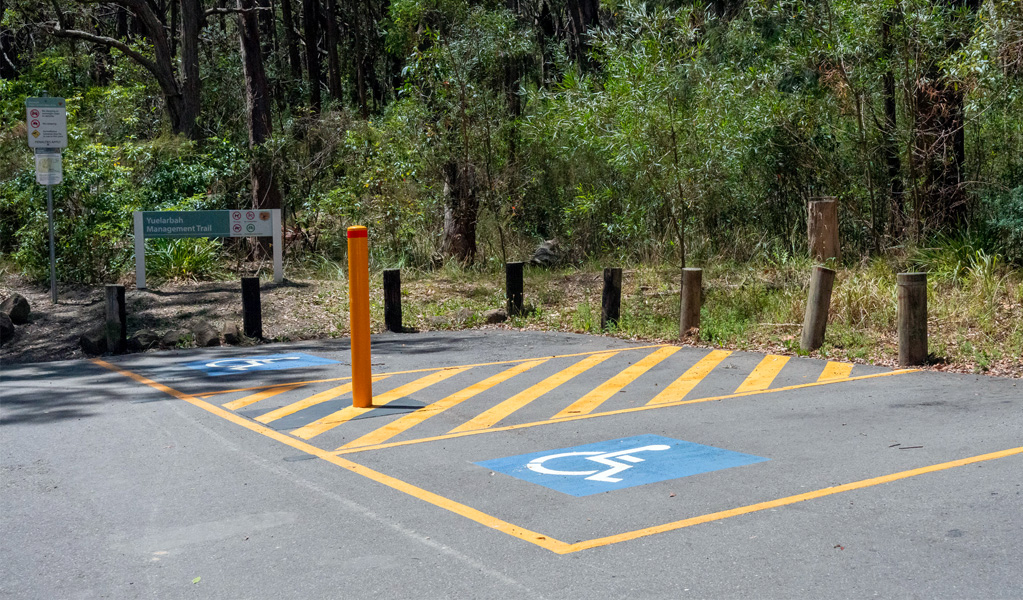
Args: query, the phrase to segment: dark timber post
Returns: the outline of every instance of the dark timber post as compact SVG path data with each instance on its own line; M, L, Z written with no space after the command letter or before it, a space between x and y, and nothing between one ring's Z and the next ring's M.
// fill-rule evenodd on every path
M258 339L262 339L262 323L260 289L260 281L258 277L245 277L241 278L242 286L243 329L246 336Z
M702 269L696 268L683 268L682 273L680 327L680 338L684 338L697 332L700 326L700 314L702 295Z
M897 296L898 302L897 325L899 345L899 362L901 366L918 365L926 362L928 346L927 317L927 273L899 273L897 277Z
M384 305L384 317L386 329L390 331L400 333L404 331L402 324L400 269L388 269L383 271Z
M820 266L816 266L813 271L810 284L808 300L805 313L800 346L803 351L812 351L817 349L823 344L829 312L831 297L836 271Z
M506 263L506 286L507 312L509 316L516 316L523 312L523 262Z
M123 353L126 348L127 332L125 298L125 289L123 285L107 284L105 288L106 310L105 337L108 350L114 353Z
M601 323L601 330L605 330L611 325L617 326L620 316L622 273L622 268L605 268L603 271L603 285L602 300Z
M838 201L833 198L825 198L817 200L813 200L808 203L808 238L811 260L823 262L833 258L837 260L839 256L838 215Z

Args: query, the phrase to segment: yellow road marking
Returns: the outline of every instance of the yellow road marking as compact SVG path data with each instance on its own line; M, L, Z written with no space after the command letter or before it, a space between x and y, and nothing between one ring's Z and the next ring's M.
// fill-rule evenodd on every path
M207 398L216 395L266 389L286 385L300 385L318 383L325 383L350 380L351 376L325 379L270 384L269 385L203 392L194 395L199 398ZM597 354L604 354L611 350L600 350L587 352L522 359L517 359L465 365L459 365L455 367L465 367L470 368L475 367L522 363L542 358L546 359L557 358L567 358ZM394 375L436 371L454 367L434 367L428 368L383 373L380 375ZM666 344L654 344L618 349L613 352L625 352L664 347Z
M746 379L735 391L735 393L764 390L768 389L774 379L789 360L791 357L775 355L766 355L753 371Z
M361 415L394 401L408 396L425 388L459 374L472 367L461 367L442 370L431 374L374 397L371 406L366 408L359 408L350 406L290 432L294 436L307 440L332 429Z
M822 373L818 379L818 381L828 381L840 379L844 379L849 377L854 366L854 364L829 361L826 365Z
M250 405L291 390L296 389L302 385L285 385L267 389L223 404L223 407L233 411Z
M255 423L214 405L129 371L123 370L101 359L92 359L93 363L182 400L238 425L402 492L491 528L559 554L566 554L713 521L886 483L979 462L1023 454L1023 447L1014 448L901 472L728 510L610 536L569 544L507 522L457 502L337 456L325 450L294 439L264 426ZM840 380L849 381L910 372L914 370L904 370ZM811 387L820 383L791 387ZM598 415L586 415L578 418L587 418Z
M516 365L482 381L398 419L339 448L340 450L358 446L380 444L438 414L463 402L511 378L545 362L550 359L541 359Z
M728 510L708 514L661 525L577 543L571 545L568 552L572 552L607 545L700 524L774 508L849 491L870 487L924 474L931 473L979 462L1023 454L1023 447L1019 447L900 472L809 492Z
M132 372L124 370L100 359L92 359L93 363L191 404L240 426L355 473L488 527L560 554L568 552L569 544L512 524L457 502L337 456L328 451L298 440L185 393Z
M514 430L547 425L561 424L577 420L604 417L676 406L724 400L756 395L768 394L805 388L918 372L915 368L860 376L839 380L801 384L765 390L754 391L688 400L673 401L651 406L651 405L573 416L555 420L550 420L461 432L452 432L442 435L335 451L339 454L348 454L444 440L474 435Z
M732 352L714 349L646 404L650 406L664 404L678 401L683 398Z
M624 387L670 356L679 351L682 347L672 346L667 346L659 349L628 367L552 417L553 419L557 419L580 414L587 414L592 412Z
M326 402L343 395L351 392L353 384L350 382L321 392L291 404L266 413L255 418L256 421L266 424L290 415L315 405ZM387 378L390 375L381 375L373 378L374 382Z
M608 353L591 355L504 401L479 415L462 425L453 429L448 433L456 433L480 429L487 429L546 393L565 383L580 374L617 354L617 351Z

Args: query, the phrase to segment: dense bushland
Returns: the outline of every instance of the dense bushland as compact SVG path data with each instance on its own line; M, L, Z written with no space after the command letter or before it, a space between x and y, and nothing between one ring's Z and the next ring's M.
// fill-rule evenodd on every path
M289 261L327 270L344 259L344 227L356 223L370 226L377 264L427 267L439 258L486 265L522 258L534 242L555 237L572 260L600 257L676 265L719 258L742 261L804 256L806 202L821 195L839 198L845 262L894 253L902 265L922 251L989 257L999 265L1023 264L1023 5L1014 0L725 0L639 3L590 0L515 0L510 2L297 0L112 0L108 2L4 0L0 7L0 250L5 264L40 280L47 277L45 193L36 183L25 139L24 98L45 92L68 99L70 146L65 152L65 182L55 189L59 279L96 283L130 272L132 210L281 207L286 215ZM154 267L165 276L208 277L253 251L240 243L186 241L153 243Z

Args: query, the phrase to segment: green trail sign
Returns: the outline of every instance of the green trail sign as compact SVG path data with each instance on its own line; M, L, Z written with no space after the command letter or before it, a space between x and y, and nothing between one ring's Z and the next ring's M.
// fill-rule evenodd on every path
M197 211L139 211L134 213L135 250L136 262L136 287L143 290L146 286L145 267L145 238L198 238L221 237L273 237L272 247L275 283L280 283L283 279L281 222L279 209L266 210L219 210Z

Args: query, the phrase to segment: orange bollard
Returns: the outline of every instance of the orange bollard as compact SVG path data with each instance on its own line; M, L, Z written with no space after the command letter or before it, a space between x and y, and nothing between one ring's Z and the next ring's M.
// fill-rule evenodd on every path
M370 345L370 321L368 257L368 229L363 226L355 226L347 228L348 247L351 354L352 374L353 406L359 408L370 408L372 404L372 391Z

